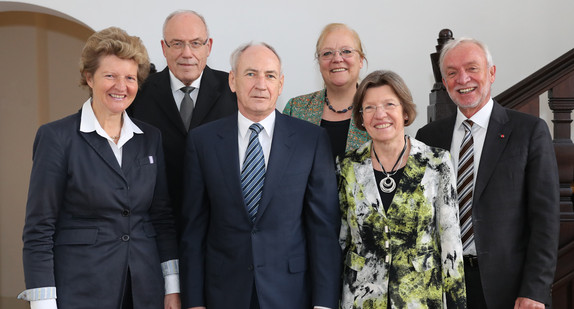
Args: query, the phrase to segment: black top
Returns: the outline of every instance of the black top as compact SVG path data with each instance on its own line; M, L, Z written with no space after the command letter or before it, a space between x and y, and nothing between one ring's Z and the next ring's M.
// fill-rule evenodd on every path
M329 121L321 118L320 126L326 129L331 143L331 147L333 152L333 158L336 158L337 156L341 157L345 154L346 144L350 123L350 119L345 120L341 121Z
M386 178L385 174L381 171L380 171L373 169L375 174L376 182L379 193L385 210L387 212L390 205L391 204L396 191L396 186L395 188L392 192L388 193L384 193L381 189L379 184L383 178ZM395 181L397 188L399 183L403 175L404 170L404 166L403 168L398 169L396 173L390 177Z

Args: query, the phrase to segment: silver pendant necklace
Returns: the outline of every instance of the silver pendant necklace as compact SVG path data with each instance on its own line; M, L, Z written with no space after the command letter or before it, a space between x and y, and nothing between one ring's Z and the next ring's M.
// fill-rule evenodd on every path
M389 173L387 173L380 161L376 153L374 145L373 146L373 152L377 161L381 167L382 171L385 176L380 182L379 186L382 192L389 193L393 192L396 188L396 181L390 176L394 176L397 173L398 169L394 170L400 162L402 162L407 146L407 137L405 134L404 141L404 146L397 160Z

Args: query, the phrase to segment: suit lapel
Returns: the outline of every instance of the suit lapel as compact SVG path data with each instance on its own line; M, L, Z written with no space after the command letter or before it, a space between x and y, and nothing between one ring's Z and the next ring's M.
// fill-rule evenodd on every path
M323 110L323 105L325 101L325 91L327 90L322 90L319 94L313 97L310 104L309 109L305 111L305 119L308 121L317 125L321 125L320 124L322 118Z
M157 82L151 85L154 89L154 91L150 91L154 101L159 105L161 109L169 120L169 122L175 125L179 131L180 131L184 134L188 134L186 130L178 110L176 103L173 98L170 81L169 68L167 67L159 73L161 78L158 78Z
M220 81L213 76L213 72L210 68L206 66L204 70L198 95L192 117L190 127L193 128L199 126L203 121L206 116L213 107L215 103L221 94L219 91L220 88L221 90Z
M243 207L246 219L250 221L247 212L243 198L243 194L241 189L239 165L238 142L238 133L237 114L235 114L225 119L228 121L223 122L219 130L216 135L217 140L214 141L215 151L220 168L220 175L225 175L226 190L222 190L233 197L232 200L236 200L241 201L240 205Z
M357 161L353 163L353 170L356 183L360 185L362 192L357 194L356 196L361 196L358 194L363 194L364 202L358 204L356 209L357 213L364 213L373 209L386 218L386 215L379 192L379 186L376 181L375 175L373 171L373 165L371 157L372 141L370 140L368 145L359 149L363 151Z
M440 123L442 124L439 131L442 133L437 135L437 144L434 146L450 151L451 147L453 133L456 120L456 113L455 115L450 117L445 121Z
M285 118L289 116L283 115L275 110L276 116L272 145L266 171L262 196L259 207L256 221L258 221L268 206L272 198L273 192L276 192L277 188L281 186L281 180L286 169L289 165L295 148L293 144L296 140L296 133L289 125Z
M504 108L494 101L494 107L490 119L483 147L480 161L478 174L475 183L475 187L473 197L473 205L476 205L490 178L496 166L496 163L504 150L510 137L512 131L510 127L505 125L508 121L508 116Z
M129 172L137 162L134 160L137 158L138 150L140 142L140 134L134 134L132 137L122 148L122 163L121 170L123 171L124 175L128 175Z
M126 181L124 174L118 163L116 158L107 140L99 136L95 131L88 133L80 132L80 134L86 141L102 159L107 165L111 168L121 177Z

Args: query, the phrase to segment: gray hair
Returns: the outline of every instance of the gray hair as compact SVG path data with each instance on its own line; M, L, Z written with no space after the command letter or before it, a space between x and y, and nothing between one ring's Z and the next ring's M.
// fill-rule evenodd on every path
M280 56L278 54L274 48L270 45L264 42L255 43L251 42L240 45L236 50L235 49L231 55L230 60L232 71L237 72L237 69L238 61L241 55L244 51L250 47L255 46L263 46L267 48L273 52L278 59L279 61L281 73L282 73L281 60Z
M447 53L456 47L464 43L471 43L476 45L482 49L487 60L488 68L492 67L493 63L492 56L487 46L482 42L478 40L472 38L466 37L462 37L457 39L449 41L447 44L443 46L439 59L439 65L443 78L445 74L443 66L444 59Z
M185 14L189 14L197 16L201 20L205 27L206 31L207 38L205 39L210 39L209 33L209 29L206 22L204 17L200 14L192 10L185 10L181 9L173 12L167 16L164 22L162 30L162 34L165 40L165 33L166 27L168 23L172 18L176 16Z

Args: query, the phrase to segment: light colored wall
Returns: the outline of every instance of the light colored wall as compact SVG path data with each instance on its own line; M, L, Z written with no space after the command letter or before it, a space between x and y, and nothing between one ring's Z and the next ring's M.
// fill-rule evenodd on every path
M414 100L418 107L419 116L406 132L413 134L425 123L429 92L434 82L429 54L435 51L436 39L441 28L451 28L456 37L469 36L483 40L490 47L497 65L497 79L493 88L493 96L498 94L574 47L574 0L535 0L513 1L485 0L478 2L451 0L426 1L422 0L403 1L371 0L344 1L340 0L321 1L315 0L268 1L256 0L230 1L193 1L179 0L161 1L111 0L89 1L59 0L33 0L10 2L0 1L0 11L27 4L37 10L48 10L81 22L96 30L115 25L141 37L158 69L166 67L160 46L162 21L171 12L179 8L193 9L205 15L214 41L213 49L208 64L216 69L229 70L229 55L240 44L249 41L266 41L275 47L283 60L285 76L285 86L278 104L281 109L289 98L322 88L322 81L313 55L316 39L323 26L331 22L344 22L357 30L363 41L369 63L362 72L363 77L371 71L384 68L394 70L404 78L413 93Z
M78 87L77 64L82 44L92 31L82 25L98 30L111 26L118 26L143 39L152 60L160 71L165 65L160 46L162 24L166 15L179 8L193 9L205 15L215 44L208 64L216 69L229 70L229 55L240 44L251 40L268 42L276 48L282 57L286 83L278 107L282 108L289 98L320 89L322 82L313 56L315 42L322 27L331 22L345 22L359 32L366 49L368 63L361 76L377 69L391 69L400 74L411 88L420 116L406 131L412 135L425 123L429 92L434 82L429 57L435 48L438 32L445 27L453 30L455 37L471 36L486 42L492 51L497 69L497 79L493 88L494 96L574 47L574 0L535 0L513 1L486 0L478 2L451 0L427 1L423 0L403 1L368 0L346 1L337 0L327 1L300 0L280 1L245 0L241 1L196 1L174 0L169 1L103 0L98 1L52 0L0 1L0 69L0 169L0 298L0 308L17 308L12 298L24 288L21 261L21 236L31 159L32 142L38 125L77 111L87 94ZM12 11L28 11L46 13L56 16L17 13Z
M38 125L63 117L78 110L89 94L77 86L79 80L78 57L86 39L93 31L70 21L56 17L37 13L15 12L0 12L0 36L2 43L0 50L0 67L2 71L0 79L0 251L0 308L15 309L25 305L25 302L15 300L15 296L24 289L21 249L21 234L24 221L26 197L31 166L32 144Z

